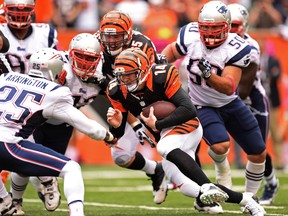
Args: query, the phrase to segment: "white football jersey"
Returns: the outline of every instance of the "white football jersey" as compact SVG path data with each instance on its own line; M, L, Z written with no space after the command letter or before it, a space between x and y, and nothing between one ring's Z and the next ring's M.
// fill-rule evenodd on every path
M10 47L8 52L4 53L6 58L10 65L10 66L14 72L23 73L27 74L28 70L28 62L30 57L32 53L42 48L55 48L58 43L56 30L48 24L40 23L31 23L32 31L29 36L21 40L17 39L12 33L6 23L3 24L0 24L0 29L3 33L8 39L10 43Z
M256 63L254 64L260 65L260 60L261 56L260 49L258 42L252 38L247 34L245 34L244 37L244 39L248 42L251 47L251 62ZM265 89L264 88L261 82L261 71L259 66L257 73L256 74L256 78L253 84L255 87L255 88L259 90L259 91L262 95L266 95Z
M65 61L64 68L67 72L66 81L65 85L69 88L72 93L72 95L74 99L74 106L77 108L90 104L93 100L99 93L100 89L96 84L92 83L88 83L81 80L80 77L73 73L71 64L70 63L68 57L68 52L66 51L59 51ZM97 67L96 71L94 75L99 77L102 76L102 71L103 59L101 59Z
M27 75L16 73L5 73L0 76L0 142L16 143L23 139L27 139L29 135L31 135L36 127L43 123L48 119L53 118L68 123L83 133L87 134L94 139L104 139L106 133L106 129L96 122L87 118L83 113L73 106L73 100L71 96L71 92L68 87L62 86L47 80L39 78L34 78Z
M189 94L193 103L196 105L204 106L221 107L234 100L238 95L235 93L231 95L227 95L219 92L212 88L206 83L205 79L200 76L201 72L198 66L198 62L202 57L209 61L212 67L211 72L221 76L224 66L231 65L241 67L245 67L249 65L250 59L250 53L251 49L248 43L242 38L236 34L232 33L229 33L228 37L223 44L218 47L211 49L206 48L201 41L199 32L198 31L198 23L194 22L188 24L180 29L177 40L177 45L179 46L181 54L186 55L184 61L186 70L188 68L188 82Z
M64 69L67 73L65 86L69 88L72 93L73 100L74 100L73 104L75 108L80 108L93 102L94 98L99 95L100 89L96 84L83 82L77 75L73 73L72 68L72 67L69 61L68 52L66 51L59 51L64 60ZM102 74L102 69L103 59L101 59L97 67L95 74L99 76L103 75ZM50 119L46 122L48 123L56 125L57 125L64 123L60 121L55 119Z

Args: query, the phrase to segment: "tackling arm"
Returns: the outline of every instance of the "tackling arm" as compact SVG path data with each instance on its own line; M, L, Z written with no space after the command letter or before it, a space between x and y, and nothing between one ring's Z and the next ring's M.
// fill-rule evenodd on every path
M52 106L47 107L43 111L43 117L48 118L54 118L58 120L60 120L69 124L77 129L81 132L96 140L105 140L105 138L110 139L112 138L106 133L110 133L104 127L95 121L88 118L79 110L74 107L69 103L64 101L60 103L56 103Z
M166 56L167 61L170 63L176 61L178 59L182 58L182 55L178 52L177 47L177 43L175 42L177 41L173 42L169 44L165 47L161 53L161 54Z

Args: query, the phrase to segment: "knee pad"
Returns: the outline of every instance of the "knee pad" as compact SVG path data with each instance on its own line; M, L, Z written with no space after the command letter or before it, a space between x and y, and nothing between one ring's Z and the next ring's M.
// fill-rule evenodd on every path
M115 151L113 154L112 152L112 157L115 164L121 167L125 167L125 166L131 159L132 158L131 155L128 154L124 152L121 153L123 154L119 154L119 152L116 153Z

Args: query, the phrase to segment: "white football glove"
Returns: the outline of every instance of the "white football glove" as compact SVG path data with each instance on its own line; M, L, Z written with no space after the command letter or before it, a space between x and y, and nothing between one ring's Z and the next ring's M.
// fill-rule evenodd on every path
M136 135L138 138L141 145L144 145L145 144L145 140L149 143L152 148L156 147L155 146L155 144L153 140L147 135L146 131L146 127L140 122L135 126L133 128L134 132L135 130Z

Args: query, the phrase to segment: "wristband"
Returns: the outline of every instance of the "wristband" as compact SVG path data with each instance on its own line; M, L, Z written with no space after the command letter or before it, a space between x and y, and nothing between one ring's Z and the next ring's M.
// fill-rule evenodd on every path
M142 124L140 123L138 124L132 128L134 129L132 130L136 131L141 128L142 128Z
M134 127L142 123L140 121L136 121L130 124L133 129L134 129Z

